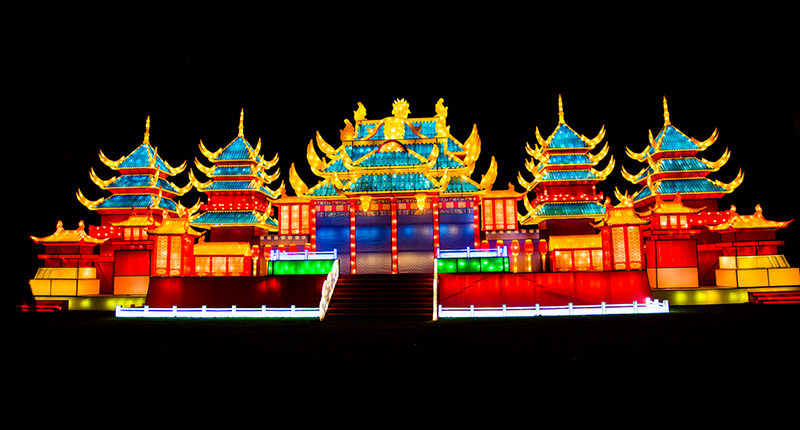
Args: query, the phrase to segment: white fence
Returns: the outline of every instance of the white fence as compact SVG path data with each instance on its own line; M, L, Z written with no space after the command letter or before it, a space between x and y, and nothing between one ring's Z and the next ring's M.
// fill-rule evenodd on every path
M603 302L597 305L574 305L570 303L564 306L542 306L536 305L532 307L508 307L504 305L500 307L455 307L445 308L439 305L438 318L464 318L487 317L526 317L549 316L578 316L601 315L644 314L669 313L669 301L650 300L648 298L644 304L640 304L635 301L630 304L607 304Z
M320 313L319 308L303 308L292 306L288 308L268 308L264 306L257 308L238 308L234 306L227 308L209 308L205 306L198 308L181 308L174 306L170 308L134 307L126 308L118 305L115 310L115 316L125 318L315 318L319 319Z

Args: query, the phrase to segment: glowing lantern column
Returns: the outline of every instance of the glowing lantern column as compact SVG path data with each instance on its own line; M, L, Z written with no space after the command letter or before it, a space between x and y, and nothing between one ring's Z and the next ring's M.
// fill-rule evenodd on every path
M349 203L350 225L350 260L351 274L356 274L356 218L355 214L357 201L355 199L351 199Z

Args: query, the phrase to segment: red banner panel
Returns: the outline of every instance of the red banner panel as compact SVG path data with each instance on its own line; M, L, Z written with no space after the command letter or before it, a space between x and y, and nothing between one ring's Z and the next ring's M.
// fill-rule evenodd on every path
M608 271L602 272L517 273L439 274L438 301L443 307L499 307L505 305L511 307L534 306L551 306L572 304L579 305L584 304L644 302L651 295L646 273L642 271Z
M318 307L320 301L322 286L327 275L287 275L283 276L253 277L151 277L146 303L150 307L200 307L204 305L208 307L260 307L264 305L268 307Z

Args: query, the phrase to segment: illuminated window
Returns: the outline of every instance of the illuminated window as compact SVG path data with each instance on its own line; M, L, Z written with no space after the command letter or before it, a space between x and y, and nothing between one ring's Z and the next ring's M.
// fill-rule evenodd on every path
M627 231L628 260L630 263L630 269L641 269L641 246L639 233L639 229L634 226L628 226Z
M661 228L667 228L668 226L668 217L666 216L659 216L660 224Z
M180 275L180 271L181 263L180 265L181 255L181 238L178 236L171 236L170 239L169 271L169 275L175 276Z

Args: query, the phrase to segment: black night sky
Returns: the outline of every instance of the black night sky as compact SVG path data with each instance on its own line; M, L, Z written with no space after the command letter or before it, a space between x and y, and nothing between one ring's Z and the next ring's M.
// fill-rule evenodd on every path
M534 128L549 136L557 123L557 96L562 94L567 124L591 138L603 127L618 167L599 189L608 195L615 188L635 190L619 173L620 166L637 173L641 166L625 156L625 146L640 152L647 143L648 129L657 134L662 125L662 96L668 98L672 123L687 135L703 140L718 128L719 140L702 156L715 161L727 147L733 152L729 162L712 177L728 183L740 168L746 173L742 186L719 203L722 210L734 203L741 214L750 214L759 202L767 219L788 220L800 215L795 178L800 132L800 108L798 101L797 38L785 12L771 11L769 23L739 11L722 19L718 12L700 16L683 9L666 16L663 11L620 19L562 10L533 12L472 10L464 16L443 10L432 16L404 11L389 23L376 10L358 24L358 9L312 19L304 15L247 16L245 10L200 17L189 11L165 17L158 8L136 13L133 25L120 25L115 19L81 20L55 15L32 22L29 35L10 49L14 79L8 81L15 121L7 122L6 148L17 152L6 160L16 174L9 189L18 192L5 226L14 232L13 251L20 259L17 283L25 283L35 273L37 248L27 236L52 234L59 219L71 230L81 219L92 225L100 220L74 198L79 187L90 200L106 196L89 179L90 167L103 179L114 174L97 159L98 149L113 159L126 155L142 142L146 116L151 116L151 142L166 161L175 166L203 158L197 146L201 139L210 150L222 147L236 136L240 108L245 110L245 136L253 145L261 137L265 157L279 153L282 175L294 161L307 184L316 183L305 160L305 147L318 130L328 143L337 144L339 131L361 101L369 118L389 117L393 100L403 97L410 102L411 116L433 116L436 100L444 97L451 133L463 142L476 124L484 146L473 177L479 180L494 155L500 168L495 188L506 188L524 168L525 142L535 142ZM794 224L778 236L788 242L784 250L793 266L800 265L800 227ZM172 180L179 185L187 184L186 171ZM197 193L180 199L187 206L196 202Z

